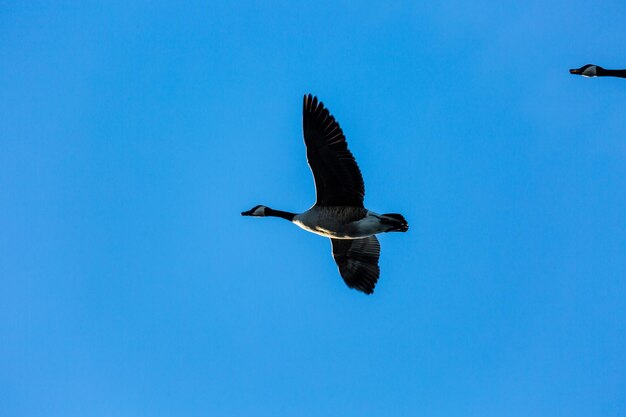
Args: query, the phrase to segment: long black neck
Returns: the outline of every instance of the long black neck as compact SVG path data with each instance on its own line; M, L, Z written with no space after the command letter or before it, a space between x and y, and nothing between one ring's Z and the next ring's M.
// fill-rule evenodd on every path
M286 211L275 210L270 208L266 208L265 211L265 216L279 217L287 220L292 221L295 215L295 213L286 212Z
M620 70L602 69L598 68L598 76L611 76L615 77L626 78L626 70L624 69Z

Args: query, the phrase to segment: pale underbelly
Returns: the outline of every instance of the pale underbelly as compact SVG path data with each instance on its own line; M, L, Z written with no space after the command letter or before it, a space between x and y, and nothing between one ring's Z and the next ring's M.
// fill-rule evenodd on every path
M386 231L380 229L380 224L378 227L370 222L364 222L363 220L332 228L330 226L308 225L298 220L294 220L294 224L303 229L309 232L322 236L335 239L358 239L374 235Z

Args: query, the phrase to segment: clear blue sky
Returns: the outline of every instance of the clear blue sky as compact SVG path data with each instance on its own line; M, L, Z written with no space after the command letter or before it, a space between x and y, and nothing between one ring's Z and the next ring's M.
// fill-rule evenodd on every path
M625 416L626 398L626 79L586 79L568 74L568 69L592 62L610 68L626 68L626 1L480 1L474 2L168 2L4 2L0 9L0 416L494 416ZM411 225L410 233L381 235L381 277L373 297L349 290L338 275L327 239L307 233L280 219L246 219L238 214L258 204L299 212L313 204L314 189L301 138L301 98L307 91L318 95L338 118L365 177L367 206L378 212L403 212Z

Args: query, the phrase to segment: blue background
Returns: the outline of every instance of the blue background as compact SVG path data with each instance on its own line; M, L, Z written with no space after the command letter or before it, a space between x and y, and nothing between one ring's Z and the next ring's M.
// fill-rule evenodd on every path
M0 9L0 410L1 416L625 416L626 404L626 79L584 79L567 71L590 62L609 68L626 68L625 1L478 1L432 2L4 2ZM369 297L346 288L331 257L329 242L279 219L246 219L238 214L257 204L303 212L314 202L314 188L301 137L301 99L306 92L317 94L337 117L365 176L367 207L378 212L403 212L411 226L409 233L382 235L381 276L375 294Z

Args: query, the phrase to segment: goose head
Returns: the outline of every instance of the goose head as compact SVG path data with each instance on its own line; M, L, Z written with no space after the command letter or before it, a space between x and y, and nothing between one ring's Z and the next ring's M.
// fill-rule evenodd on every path
M603 70L603 68L599 66L592 64L587 64L578 69L570 69L570 74L576 74L581 75L587 77L593 77L597 76L599 72Z
M247 211L242 212L241 215L244 216L265 217L266 215L266 210L270 208L267 207L262 205L258 205Z

